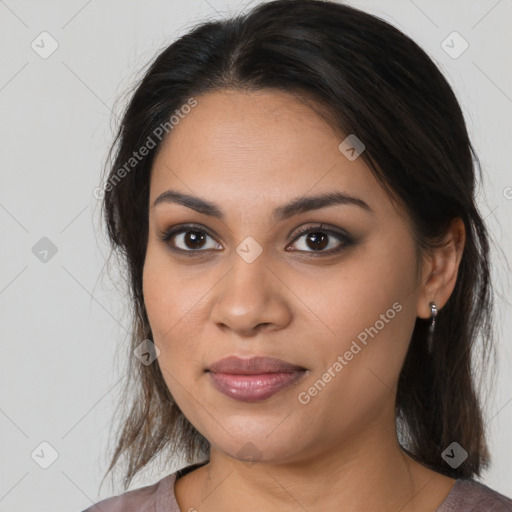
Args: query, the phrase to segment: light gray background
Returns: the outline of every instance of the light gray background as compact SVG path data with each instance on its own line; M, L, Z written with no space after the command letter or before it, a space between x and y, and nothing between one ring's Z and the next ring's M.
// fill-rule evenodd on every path
M123 345L129 327L123 301L112 280L100 277L108 250L100 224L98 202L92 192L98 184L115 120L111 110L142 68L157 52L201 19L232 14L258 2L217 0L161 1L81 0L55 1L0 0L0 105L1 109L0 200L1 245L0 298L2 351L0 361L1 386L0 415L1 443L0 512L80 510L114 493L107 483L97 492L108 461L107 445L111 414L124 381L122 375L127 355ZM454 87L464 109L471 136L482 160L486 183L478 201L495 239L507 256L511 248L512 178L510 163L512 97L510 56L512 6L510 0L449 1L403 0L358 0L349 3L383 17L415 39L436 61ZM512 368L510 289L506 258L497 252L493 261L497 283L499 376L491 400L485 402L493 464L482 480L485 484L512 496ZM452 31L458 31L470 46L457 60L449 56L440 44ZM43 30L49 32L59 45L53 54L44 60L30 46ZM55 243L58 252L44 264L31 250L43 236ZM164 470L150 470L134 481L132 488L149 484L181 466L176 460ZM43 469L30 457L35 449L41 463L50 456L50 449L39 446L45 440L58 452L58 459L47 469ZM121 100L116 107L117 114L124 104Z

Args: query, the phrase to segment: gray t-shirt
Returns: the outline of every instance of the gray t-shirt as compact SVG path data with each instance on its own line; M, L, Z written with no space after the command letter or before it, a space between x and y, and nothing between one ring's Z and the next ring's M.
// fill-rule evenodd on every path
M174 492L174 484L178 474L180 477L203 464L199 463L188 466L170 475L151 485L126 492L120 495L105 499L81 512L187 512L179 509ZM435 512L512 512L512 500L507 497L472 479L458 479L445 499Z

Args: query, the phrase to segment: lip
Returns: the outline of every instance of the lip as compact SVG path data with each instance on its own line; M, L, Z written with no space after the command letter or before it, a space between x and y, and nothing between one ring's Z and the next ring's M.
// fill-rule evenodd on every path
M211 382L218 391L234 399L246 402L254 402L264 400L293 384L304 376L306 369L279 359L268 357L255 357L244 359L234 356L229 356L214 363L206 370L210 375Z
M235 356L229 356L217 361L210 366L207 371L218 373L224 373L242 375L250 375L266 373L293 372L306 370L306 368L272 357L265 357L261 356L246 358L242 358Z

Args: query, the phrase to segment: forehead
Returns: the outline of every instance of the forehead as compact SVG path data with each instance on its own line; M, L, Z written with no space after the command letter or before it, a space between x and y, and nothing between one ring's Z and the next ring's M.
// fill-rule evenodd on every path
M229 200L233 206L257 206L265 198L276 204L282 203L283 197L292 198L310 193L338 191L365 197L366 202L379 202L384 192L362 159L348 160L338 148L345 136L335 130L305 102L283 92L265 91L252 92L216 91L196 97L197 105L176 124L163 144L153 164L150 197L151 204L159 194L170 188L221 202Z

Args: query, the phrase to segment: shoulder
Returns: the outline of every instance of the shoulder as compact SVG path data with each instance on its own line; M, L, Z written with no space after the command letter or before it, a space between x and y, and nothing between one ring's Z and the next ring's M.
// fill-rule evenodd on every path
M512 512L512 499L504 495L473 479L458 479L455 483L451 491L436 512L456 512L460 511L469 512Z
M83 512L176 512L180 512L174 498L174 484L177 472L175 472L165 477L153 484L126 492L122 494L105 499L82 511Z

